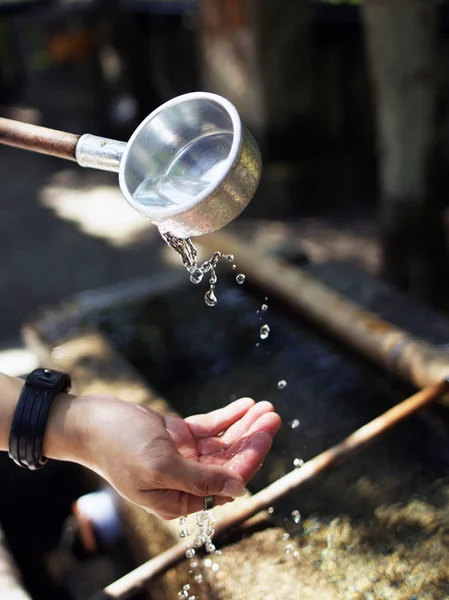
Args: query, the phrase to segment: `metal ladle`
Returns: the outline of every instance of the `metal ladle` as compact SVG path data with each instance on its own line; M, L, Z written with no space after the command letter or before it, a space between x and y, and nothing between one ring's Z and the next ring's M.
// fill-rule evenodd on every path
M133 208L149 219L164 233L169 232L178 237L185 238L217 231L237 217L247 205L256 191L261 176L261 156L256 142L242 123L235 107L225 98L210 93L194 92L172 99L155 110L140 124L127 143L87 134L81 136L0 118L0 143L75 161L81 166L119 173L119 184L124 197Z

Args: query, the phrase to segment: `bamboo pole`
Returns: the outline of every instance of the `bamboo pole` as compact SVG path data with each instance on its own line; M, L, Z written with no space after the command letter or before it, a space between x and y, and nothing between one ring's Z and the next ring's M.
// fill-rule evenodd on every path
M303 465L300 469L295 469L236 507L236 510L218 521L215 526L215 534L219 535L228 530L241 524L256 514L275 504L279 499L317 476L340 460L346 459L354 452L361 449L378 436L418 410L429 404L449 391L449 381L445 380L418 392L357 430L340 443L323 452ZM104 600L108 599L123 600L133 594L151 579L178 564L184 557L187 545L183 542L175 545L108 586L94 600Z
M235 256L239 271L245 274L248 281L263 288L264 292L281 299L302 315L367 357L420 388L426 387L442 380L449 376L449 354L441 352L434 346L393 325L344 297L302 270L291 266L280 259L259 251L252 246L231 235L220 232L199 238L196 243L211 252L218 250L224 254L231 254Z

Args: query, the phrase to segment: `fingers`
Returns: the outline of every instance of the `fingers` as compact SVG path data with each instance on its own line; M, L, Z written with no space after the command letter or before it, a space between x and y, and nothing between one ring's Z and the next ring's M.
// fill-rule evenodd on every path
M217 504L223 504L245 494L245 484L259 468L272 444L273 437L279 428L281 421L271 404L267 402L254 403L251 399L245 398L219 410L203 415L199 415L186 419L166 420L166 425L178 452L172 456L159 474L159 484L148 491L141 490L139 503L162 518L171 519L204 509L204 496L214 495ZM198 455L203 458L203 462L198 462Z
M193 493L186 490L173 489L155 490L141 493L140 504L164 519L168 520L204 509L204 495L215 495L215 505L221 505L231 501L236 494L232 493L230 498L222 488L219 492L215 492L220 486L220 479L224 470L224 478L229 477L230 472L239 480L233 479L231 484L250 480L259 468L272 444L272 435L266 431L258 431L239 445L239 451L228 462L226 468L192 463L200 466L203 479L200 481L197 477L195 487L190 480L185 487L192 489ZM215 473L219 473L219 477L214 481ZM189 477L198 476L190 472ZM274 420L269 426L274 427ZM207 473L205 479L203 473Z
M251 419L248 419L248 425L253 418L257 419L246 429L244 429L243 435L230 443L226 442L227 434L221 437L200 440L198 444L198 450L200 457L213 457L214 463L222 465L228 462L233 456L239 452L239 445L246 441L255 433L260 431L264 431L273 437L279 429L281 422L280 416L273 412L268 412L261 414L258 418L256 410L252 412ZM234 434L239 433L235 429Z
M244 483L238 475L230 474L228 470L222 466L197 462L185 458L178 454L171 459L169 467L164 476L166 483L164 487L181 491L197 496L204 497L210 495L215 495L225 496L233 498L243 496L245 493Z
M258 432L263 432L267 433L273 437L277 432L281 425L281 420L280 416L276 413L272 412L267 412L257 419L250 428L245 437L249 437Z
M240 476L246 482L250 480L260 467L264 459L271 447L273 440L273 436L264 431L260 431L249 438L242 444L238 453L226 463L227 468L232 472Z
M189 426L192 433L197 439L206 438L211 436L215 436L226 430L243 417L255 404L254 400L248 398L244 398L234 402L223 408L211 412L207 414L197 415L185 419Z
M260 467L272 444L273 438L281 424L281 418L275 413L267 413L258 419L253 425L247 435L233 443L229 448L222 452L215 458L219 460L219 463L238 475L247 483Z
M274 408L272 404L264 400L253 405L242 418L233 424L223 435L223 441L229 446L236 441L249 432L252 426L257 422L259 418L267 413L274 413Z

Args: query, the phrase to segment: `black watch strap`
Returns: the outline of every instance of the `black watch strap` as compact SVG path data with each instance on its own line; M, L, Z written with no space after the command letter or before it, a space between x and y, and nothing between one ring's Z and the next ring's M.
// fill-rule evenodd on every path
M10 434L9 445L9 455L19 466L33 470L41 469L45 464L47 459L42 456L42 447L47 422L52 402L57 394L69 391L71 384L71 380L68 374L47 369L35 369L27 378L19 398L13 418Z

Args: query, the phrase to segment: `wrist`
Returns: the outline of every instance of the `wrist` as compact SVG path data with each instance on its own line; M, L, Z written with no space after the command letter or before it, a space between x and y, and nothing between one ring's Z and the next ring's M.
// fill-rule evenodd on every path
M21 392L24 384L24 381L20 379L2 374L0 374L0 450L4 451L8 450L9 438L14 412Z
M92 405L91 399L86 397L60 393L53 399L43 440L42 455L48 458L78 462L85 464L87 459L86 454L88 431L88 418L89 410ZM10 433L13 417L24 383L21 379L0 374L0 451L8 450Z
M86 460L87 414L89 406L89 399L86 397L60 393L53 400L43 441L43 456L53 459L62 460L84 464Z

